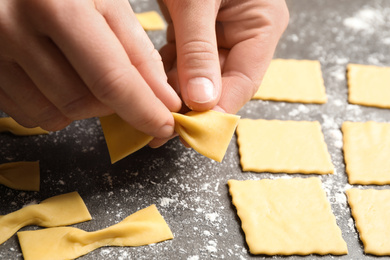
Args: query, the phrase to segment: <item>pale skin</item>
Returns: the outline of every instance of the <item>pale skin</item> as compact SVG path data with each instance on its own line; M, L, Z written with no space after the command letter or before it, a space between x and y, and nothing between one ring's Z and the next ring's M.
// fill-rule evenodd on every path
M149 144L153 147L160 146L174 135L174 122L171 112L178 112L183 104L193 110L202 111L212 109L235 114L255 93L271 60L278 41L288 23L288 11L284 0L214 0L206 1L184 0L166 0L159 3L168 23L167 44L158 52L138 22L127 0L68 0L64 1L50 0L2 0L0 4L0 109L24 126L31 127L39 126L50 131L60 130L76 120L116 113L137 129L156 138Z

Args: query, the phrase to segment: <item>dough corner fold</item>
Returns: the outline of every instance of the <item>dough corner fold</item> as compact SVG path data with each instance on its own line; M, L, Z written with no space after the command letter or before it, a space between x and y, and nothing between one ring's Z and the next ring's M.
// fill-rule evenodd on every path
M240 118L239 116L210 110L211 111L200 112L192 111L184 115L176 113L172 113L175 120L175 130L192 148L201 154L218 162L222 161ZM117 115L113 114L105 117L101 117L100 120L112 163L116 162L137 151L149 143L154 138L137 130L128 124Z
M18 232L18 236L24 259L29 260L40 260L71 259L77 258L103 246L140 246L160 242L171 239L173 239L173 235L169 227L154 204L148 207L138 211L129 216L120 222L107 228L92 232L88 232L72 227L62 227L45 229L34 231L28 231Z

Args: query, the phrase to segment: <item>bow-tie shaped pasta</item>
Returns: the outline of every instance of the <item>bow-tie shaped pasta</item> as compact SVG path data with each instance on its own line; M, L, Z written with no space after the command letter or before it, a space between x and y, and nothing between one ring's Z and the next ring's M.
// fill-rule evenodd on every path
M36 225L44 227L53 227L69 225L90 220L91 220L91 216L82 199L77 192L74 192L52 197L45 200L38 204L30 205L20 209L20 210L10 213L6 215L0 216L0 245L7 240L21 228L30 225Z
M216 161L221 162L225 154L240 117L235 115L218 112L209 110L211 111L201 112L192 111L185 114L172 113L175 120L175 130L192 148L201 154ZM110 155L112 164L133 153L148 144L154 138L137 130L125 122L117 115L115 114L105 117L101 117L100 120Z
M140 246L159 242L173 238L173 235L168 225L158 211L154 204L129 216L119 223L104 229L92 232L88 232L72 227L63 227L51 228L33 231L28 231L18 232L18 236L24 259L29 260L41 260L72 259L82 256L100 247L107 246Z

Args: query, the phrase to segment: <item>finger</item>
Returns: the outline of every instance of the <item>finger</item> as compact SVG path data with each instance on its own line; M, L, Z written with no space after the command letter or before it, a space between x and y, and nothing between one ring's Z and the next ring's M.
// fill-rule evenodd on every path
M158 148L165 144L166 143L170 140L174 138L179 135L176 133L175 133L169 138L155 138L151 141L150 141L148 145L152 148Z
M21 125L25 126L26 127L37 127L36 123L30 120L27 115L26 115L20 110L16 108L18 108L17 104L10 99L8 95L2 90L2 86L0 86L0 111L4 112L5 113L9 116L11 117Z
M261 3L253 2L246 2L243 4L238 1L232 1L230 6L224 6L223 10L218 16L219 26L217 26L218 35L223 36L218 38L219 45L230 51L221 51L223 65L222 72L223 91L217 107L229 113L235 113L248 101L249 101L257 90L274 53L278 41L286 27L288 22L288 11L284 1L273 2L265 1ZM247 29L243 30L241 26L237 26L237 21ZM233 16L236 23L231 22Z
M176 59L176 45L172 43L168 43L160 49L160 52L168 80L168 82L179 96L180 97L181 97L181 93L180 88L178 77Z
M39 91L31 80L21 68L17 64L10 62L0 62L0 83L1 92L0 97L1 109L14 118L19 123L27 127L31 127L40 126L45 129L51 131L62 129L70 123L70 120L64 116L57 108L53 106L51 102Z
M64 54L93 94L103 103L114 110L117 114L134 127L150 135L158 137L170 137L174 130L174 123L173 116L167 108L157 97L139 72L132 64L123 46L111 29L102 15L96 10L94 4L88 1L69 1L65 3L60 1L44 1L41 6L31 5L33 11L44 11L37 21L38 25L49 35ZM78 26L69 26L69 17L72 17L72 23ZM48 13L57 13L55 17L44 15ZM44 27L43 22L51 22Z
M63 115L72 121L97 116L103 116L113 113L113 111L96 99L57 47L47 37L35 37L30 40L28 49L18 55L17 60L20 65L28 75L39 90Z
M174 27L177 53L177 64L179 81L182 97L187 106L195 110L206 110L212 108L218 101L220 95L221 85L221 73L218 58L218 54L215 30L216 15L219 8L219 3L212 1L207 2L197 1L186 0L182 1L166 1L167 6L171 16Z
M145 31L139 23L130 6L127 1L111 2L113 1L104 1L98 8L105 18L113 31L120 41L124 48L132 63L137 69L159 99L172 111L178 111L181 106L181 101L179 97L167 82L167 78L160 55L147 35Z

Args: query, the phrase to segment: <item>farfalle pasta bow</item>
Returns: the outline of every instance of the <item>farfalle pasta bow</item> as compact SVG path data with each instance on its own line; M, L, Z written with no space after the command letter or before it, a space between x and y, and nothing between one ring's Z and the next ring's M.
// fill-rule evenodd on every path
M207 157L220 162L222 161L239 120L239 116L213 111L200 112L192 111L184 115L176 113L172 113L175 120L175 130L194 150ZM101 117L100 120L110 155L112 164L116 162L140 149L149 143L154 138L137 130L122 120L118 115L114 114L106 117Z
M39 204L30 205L20 209L20 210L10 213L6 215L0 216L0 245L7 240L21 228L30 225L36 225L44 227L53 227L69 225L89 220L91 220L91 216L83 201L77 192L73 192L71 193L63 194L46 199Z
M18 232L18 236L23 254L24 260L42 260L73 259L82 256L102 246L140 246L159 242L173 238L173 235L168 225L158 211L154 204L129 216L119 223L101 230L92 232L88 232L72 227L65 227L51 228L33 231L28 231Z

